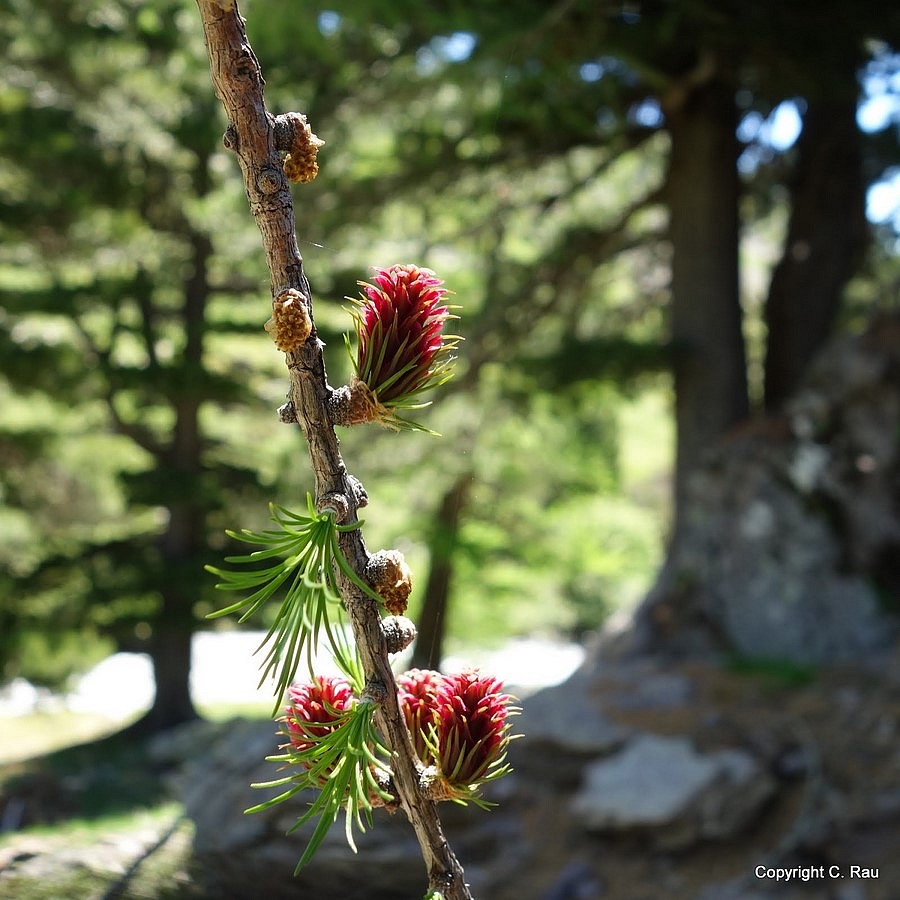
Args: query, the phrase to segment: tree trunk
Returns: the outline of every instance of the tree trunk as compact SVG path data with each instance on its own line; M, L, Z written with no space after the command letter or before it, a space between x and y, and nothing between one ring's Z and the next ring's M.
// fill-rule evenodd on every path
M738 253L739 241L739 183L737 170L736 111L732 85L714 79L693 87L675 108L666 110L672 145L666 191L670 215L669 231L672 248L671 331L674 353L676 436L673 536L677 534L683 513L685 479L709 447L731 426L747 416L749 407L739 291Z
M199 718L190 691L191 645L194 628L193 606L198 592L196 586L202 574L199 558L206 539L206 499L196 483L202 472L202 438L199 419L200 404L199 377L203 370L203 343L206 303L209 295L208 266L213 246L207 235L195 232L192 236L193 270L185 282L182 318L185 331L185 341L180 374L182 382L172 402L175 412L173 435L164 464L173 471L178 484L191 485L169 502L169 520L165 533L160 537L162 605L156 620L150 649L156 689L152 707L136 727L143 732L159 731Z
M856 124L856 91L836 99L810 99L797 151L796 176L791 187L791 216L783 254L774 272L765 309L768 336L765 366L765 409L775 412L794 391L810 361L831 334L845 284L852 274L866 243L865 194L859 131Z
M154 631L151 648L155 685L154 703L138 724L141 733L152 734L198 719L199 715L192 701L190 690L191 650L193 630L193 622L178 621L184 617L179 615L184 608L183 599L169 595L165 599L159 622ZM189 612L191 605L185 606Z
M197 719L198 713L193 703L190 687L192 637L195 629L193 608L197 595L197 585L200 574L199 552L204 538L204 511L189 499L184 503L170 505L168 527L160 539L161 567L159 582L163 601L153 624L153 632L149 648L154 675L155 693L151 708L132 728L142 734L152 734Z
M418 624L418 634L412 659L412 666L419 668L437 668L443 655L443 648L446 625L446 614L453 570L453 555L457 544L461 515L467 503L469 490L472 480L472 472L462 472L443 497L431 535L430 544L430 568L421 612Z

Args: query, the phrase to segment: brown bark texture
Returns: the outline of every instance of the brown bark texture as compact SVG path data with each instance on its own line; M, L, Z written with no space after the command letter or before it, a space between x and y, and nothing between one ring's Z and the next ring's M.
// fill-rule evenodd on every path
M262 71L249 43L237 3L232 0L197 0L205 35L213 84L229 120L224 143L235 151L242 171L251 211L259 227L270 275L273 298L290 288L306 296L313 328L308 340L285 355L290 378L290 400L295 418L307 440L315 481L316 499L339 495L347 500L345 522L356 522L356 511L366 496L346 469L328 410L329 388L312 312L311 295L296 237L292 196L281 166L285 132L290 132L290 117L271 115L265 107ZM384 698L377 715L378 726L393 752L391 764L399 801L414 828L427 869L429 891L440 891L445 900L472 900L464 874L443 833L435 802L428 798L421 779L422 767L416 756L400 709L378 606L343 576L339 576L342 598L349 615L367 679L368 694ZM369 557L359 528L341 535L341 550L357 574L363 578Z
M747 416L749 408L739 289L738 249L739 243L739 185L737 169L736 113L731 84L714 78L693 87L677 105L667 109L672 144L666 190L670 214L669 232L672 246L671 331L675 357L676 432L675 497L675 536L684 510L684 489L687 477L722 434Z
M777 412L798 387L809 365L831 334L840 309L843 289L854 272L867 243L868 228L865 216L866 186L863 178L861 140L856 120L856 95L852 92L842 97L810 99L797 149L797 173L791 184L791 216L783 255L774 272L766 304L767 347L765 365L765 409ZM854 83L852 68L847 83Z

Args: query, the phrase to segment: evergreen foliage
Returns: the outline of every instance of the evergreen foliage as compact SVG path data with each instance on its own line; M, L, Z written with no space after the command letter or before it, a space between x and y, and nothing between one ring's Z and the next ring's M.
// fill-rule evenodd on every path
M116 647L153 650L162 626L190 635L195 608L212 590L201 568L224 525L220 511L253 498L265 477L241 435L257 427L247 415L247 398L266 391L266 340L259 319L244 310L267 289L235 226L237 179L217 147L221 130L204 63L202 42L189 5L180 2L147 4L137 11L127 3L7 3L1 17L4 47L0 155L3 159L0 268L3 421L2 486L10 535L2 551L13 581L3 595L3 673L57 685L97 654ZM76 633L81 653L59 653Z
M317 8L273 0L248 25L266 75L271 109L302 109L325 141L318 180L304 188L298 209L305 255L335 384L350 372L340 340L345 302L367 265L412 257L440 272L465 308L454 396L422 421L455 440L436 445L347 432L347 451L389 499L372 532L388 546L412 532L428 538L406 549L418 565L451 547L450 621L456 633L485 638L537 626L582 631L600 624L609 609L640 594L659 558L667 503L630 474L644 462L624 453L617 427L625 399L670 392L668 203L665 180L670 143L665 107L709 54L723 60L737 96L745 231L760 235L774 260L782 249L785 189L803 172L798 148L775 149L759 127L782 101L795 99L799 109L829 92L859 91L852 72L873 55L888 86L897 69L898 23L890 4L673 4L540 3L415 4L369 0ZM219 146L223 124L211 94L195 7L186 0L156 0L136 6L124 0L1 0L0 163L0 678L20 674L52 684L111 648L152 649L147 634L189 633L217 603L203 565L222 556L222 531L275 494L305 492L305 474L284 463L297 449L272 414L285 393L279 362L262 330L268 289L232 160ZM851 285L856 314L877 299L877 278L894 278L890 228ZM896 132L889 128L864 137L861 160L867 184L878 179L896 156ZM473 478L459 526L447 533L435 514L460 477ZM762 366L764 331L758 298L746 304L751 373ZM640 449L666 460L664 425Z

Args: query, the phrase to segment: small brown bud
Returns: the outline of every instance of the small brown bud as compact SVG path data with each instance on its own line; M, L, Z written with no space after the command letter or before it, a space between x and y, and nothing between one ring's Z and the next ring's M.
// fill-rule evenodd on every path
M316 150L306 150L302 152L291 152L286 155L283 164L283 170L286 177L293 183L307 184L317 176L319 168L316 156Z
M384 703L388 696L387 689L383 682L376 680L369 679L366 683L365 687L359 699L368 702L378 706Z
M283 164L284 175L293 183L307 183L313 180L318 173L317 152L324 142L314 134L303 113L288 113L279 117L280 126L291 138Z
M383 618L381 622L381 628L384 635L388 653L392 654L401 652L409 646L415 639L417 633L415 625L410 619L404 616L391 615Z
M390 428L396 429L391 412L379 402L369 387L354 374L348 384L332 390L327 400L328 410L334 425L351 426L371 422L376 422Z
M288 400L287 402L278 408L277 413L281 422L287 424L297 424L298 420L297 419L296 410L292 400Z
M296 350L306 341L312 330L312 324L307 308L307 299L304 294L292 287L279 292L273 300L273 316L266 322L265 330L271 334L277 348L286 353Z
M233 123L229 123L227 128L223 135L223 145L227 150L237 151L239 144L239 136L236 128Z
M366 567L366 578L375 591L380 595L388 612L399 616L406 610L408 598L412 589L412 579L411 572L399 550L382 550L370 557Z
M368 495L366 490L362 483L354 476L348 473L348 482L351 489L353 497L356 502L357 508L362 508L367 506L369 501Z

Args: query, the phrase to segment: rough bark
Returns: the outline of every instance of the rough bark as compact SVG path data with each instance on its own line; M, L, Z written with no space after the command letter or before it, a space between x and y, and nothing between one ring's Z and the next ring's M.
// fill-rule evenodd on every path
M866 242L865 197L859 130L856 123L856 99L854 91L841 98L810 98L797 151L796 177L791 186L791 216L783 254L774 272L765 309L768 333L765 366L765 407L776 412L798 386L803 373L832 332L843 289L854 270Z
M666 109L671 139L670 166L665 190L670 212L669 234L672 246L671 328L675 365L676 461L675 468L675 536L683 510L685 480L710 446L731 426L745 417L749 408L739 292L738 249L739 245L736 116L732 85L713 78L691 86L689 91Z
M274 296L287 287L312 297L295 236L295 224L291 193L281 167L279 136L285 129L265 108L262 73L247 37L237 4L231 0L197 0L203 25L214 87L229 119L225 143L236 152L244 178L251 212L260 228ZM447 900L471 898L462 869L444 837L436 806L420 788L420 770L400 708L377 605L344 578L340 585L367 678L369 693L384 698L377 717L383 736L394 752L392 767L399 800L416 832L428 873L429 890L440 891ZM344 464L327 408L329 393L320 342L314 330L303 346L287 354L292 410L307 440L318 499L337 493L347 499L347 521L353 521L364 494ZM341 534L341 550L356 572L362 577L369 558L360 529Z

